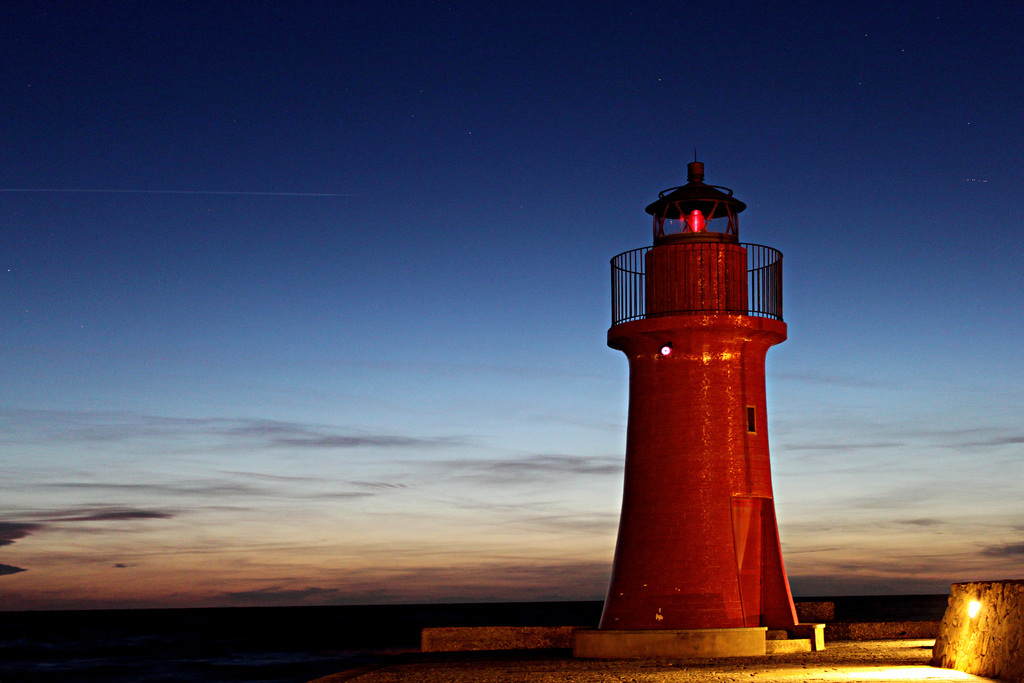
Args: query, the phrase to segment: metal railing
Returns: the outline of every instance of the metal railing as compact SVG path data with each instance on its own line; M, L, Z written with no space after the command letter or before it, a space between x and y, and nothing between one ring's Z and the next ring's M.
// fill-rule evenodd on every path
M782 253L774 248L750 243L741 243L747 254L746 301L746 310L740 314L772 318L782 321ZM654 247L644 247L622 253L611 259L612 279L612 325L647 317L647 279L645 273L646 254ZM717 310L713 308L692 308L688 310L661 310L650 317L683 314L736 313L736 310ZM676 283L680 286L686 283Z

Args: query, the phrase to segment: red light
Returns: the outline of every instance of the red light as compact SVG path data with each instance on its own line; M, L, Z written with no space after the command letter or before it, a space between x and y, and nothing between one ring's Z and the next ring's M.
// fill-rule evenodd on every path
M705 231L705 218L700 210L694 209L689 213L688 222L692 232L701 232Z

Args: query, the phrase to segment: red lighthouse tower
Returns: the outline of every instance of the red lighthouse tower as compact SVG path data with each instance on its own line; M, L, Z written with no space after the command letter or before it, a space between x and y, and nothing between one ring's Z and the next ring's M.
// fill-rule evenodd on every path
M767 349L787 339L787 328L782 319L781 282L782 254L773 248L738 241L738 214L747 207L728 189L705 184L702 162L688 164L688 184L662 192L645 210L654 217L654 245L624 253L612 259L613 317L607 344L625 353L629 363L629 404L623 501L611 582L599 628L576 639L578 656L615 656L676 654L681 634L690 634L695 654L758 654L763 654L765 630L794 630L797 620L780 549L770 474L764 366ZM675 642L667 651L656 643Z

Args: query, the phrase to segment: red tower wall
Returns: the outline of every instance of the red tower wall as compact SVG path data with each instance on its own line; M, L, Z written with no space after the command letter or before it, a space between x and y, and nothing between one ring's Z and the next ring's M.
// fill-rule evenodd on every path
M619 324L609 330L608 345L624 352L629 360L630 380L624 495L612 579L601 622L601 629L687 629L759 626L782 629L794 626L796 617L781 555L770 476L764 364L767 349L786 339L786 324L769 318L720 313L665 315ZM745 254L739 245L725 244L704 274L719 269L728 284L717 289L694 287L695 264L709 263L696 249L684 254L673 245L652 249L647 262L647 275L670 282L668 270L692 273L680 283L671 307L686 299L685 291L704 291L703 304L713 309L737 305L736 290L746 295ZM743 257L742 279L735 277L736 254ZM673 346L669 356L660 352L668 342ZM753 408L753 426L748 421L748 408Z
M649 316L670 313L703 311L747 313L747 250L735 243L689 241L661 246L648 252L645 257L646 286L645 291L646 312Z

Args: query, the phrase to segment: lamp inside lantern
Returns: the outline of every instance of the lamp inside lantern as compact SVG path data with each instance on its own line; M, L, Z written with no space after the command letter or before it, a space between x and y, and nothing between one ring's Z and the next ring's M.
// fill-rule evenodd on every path
M698 232L704 232L706 229L706 219L702 212L698 209L694 209L688 214L687 221L691 232L697 233Z

